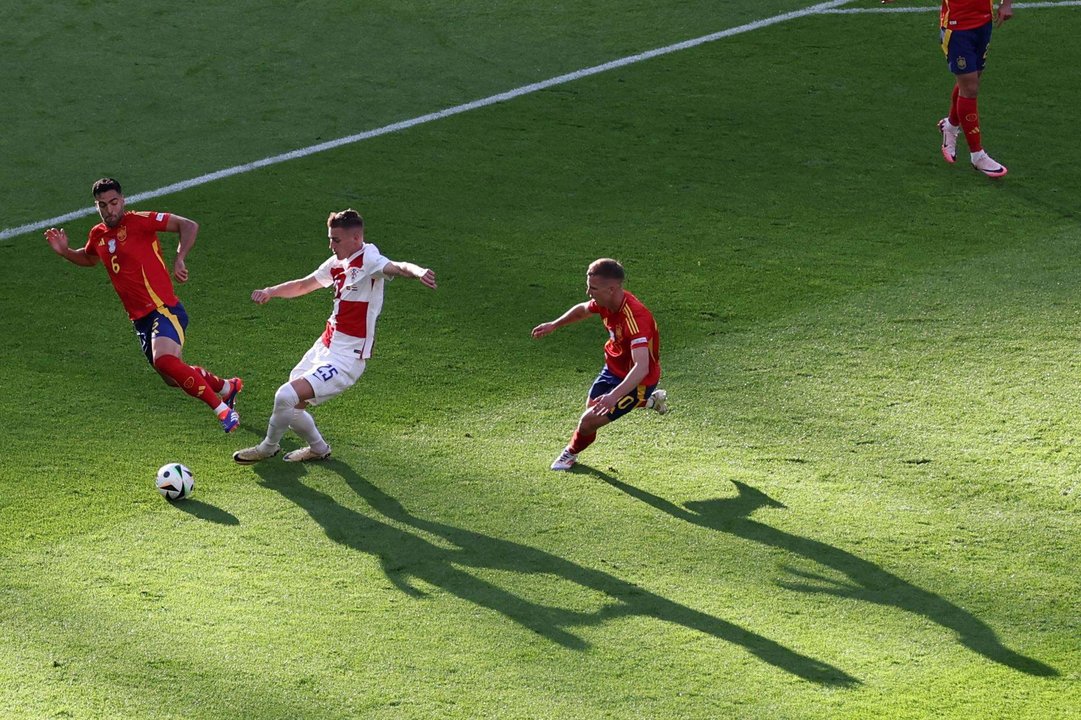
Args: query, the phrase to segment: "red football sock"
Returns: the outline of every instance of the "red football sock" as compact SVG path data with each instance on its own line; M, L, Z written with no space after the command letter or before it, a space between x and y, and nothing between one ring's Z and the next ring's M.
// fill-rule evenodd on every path
M207 370L199 366L192 366L192 369L198 373L210 386L215 393L221 393L225 385L225 381Z
M568 449L571 453L576 454L580 453L595 441L596 437L596 432L588 434L582 433L580 430L576 429L572 436Z
M960 116L958 109L957 103L959 95L959 86L955 84L951 96L951 100L948 118L950 124L956 127L961 125Z
M195 369L183 362L180 358L170 355L162 355L154 359L154 367L175 381L182 390L193 397L200 399L215 410L221 404L221 400L210 386Z
M982 148L980 125L976 98L969 98L958 95L957 106L963 131L971 153L979 152Z

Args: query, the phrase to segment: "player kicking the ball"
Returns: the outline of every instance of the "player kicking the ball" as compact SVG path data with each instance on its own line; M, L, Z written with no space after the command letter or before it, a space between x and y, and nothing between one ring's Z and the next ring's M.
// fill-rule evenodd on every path
M233 458L239 464L251 464L276 455L280 450L279 441L290 428L309 444L305 447L286 453L283 458L287 462L322 460L330 456L332 450L322 437L306 407L323 403L345 391L360 378L370 357L375 337L375 324L383 303L384 279L399 276L417 279L429 288L436 289L435 272L411 263L391 261L381 255L377 247L364 241L364 222L355 209L331 213L327 221L329 245L334 254L308 276L252 292L252 300L261 305L274 297L295 298L325 287L334 287L334 306L323 334L290 373L290 380L277 389L266 436L260 444L234 453Z
M599 314L610 336L604 347L605 365L590 389L586 409L581 416L569 444L552 463L551 470L567 471L576 463L578 454L595 441L597 430L639 407L651 408L662 414L668 411L666 391L656 388L661 372L659 361L659 334L652 314L635 296L623 288L625 273L623 266L614 259L598 259L589 266L587 273L587 295L592 299L572 307L556 320L539 325L532 330L532 337L540 338L565 325Z
M49 245L58 254L75 265L92 266L104 261L108 275L132 322L147 360L168 385L180 387L184 392L204 402L213 409L226 433L232 432L239 424L239 417L234 408L237 395L244 385L240 378L222 379L200 367L187 365L181 358L188 318L184 308L177 297L162 255L157 233L164 231L179 234L179 244L173 266L173 276L178 282L185 283L190 276L184 260L195 242L199 227L197 223L181 216L162 212L127 212L119 181L103 178L94 183L92 191L102 222L91 229L85 247L72 249L64 229L50 228L44 234Z

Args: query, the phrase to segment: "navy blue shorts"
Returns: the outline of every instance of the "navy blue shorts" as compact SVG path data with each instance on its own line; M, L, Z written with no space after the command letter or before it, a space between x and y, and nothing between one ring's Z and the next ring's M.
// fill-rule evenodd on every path
M140 342L143 352L149 362L153 367L153 352L152 343L154 338L161 336L168 337L183 346L185 337L184 332L188 324L188 317L182 304L178 302L175 306L163 306L138 319L133 321L133 328Z
M655 388L656 384L648 386L640 385L628 394L619 399L612 411L605 416L610 420L616 420L637 407L643 407ZM605 366L595 380L589 392L589 398L594 399L606 394L617 387L624 380L615 375Z
M992 33L993 22L989 22L983 26L968 30L949 30L944 28L940 30L940 41L950 70L953 74L958 75L982 71L984 67Z

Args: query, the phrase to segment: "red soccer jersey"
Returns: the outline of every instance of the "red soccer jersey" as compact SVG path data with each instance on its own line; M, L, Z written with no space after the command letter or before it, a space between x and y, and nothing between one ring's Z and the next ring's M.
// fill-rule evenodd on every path
M588 306L590 312L601 315L604 324L609 333L609 338L604 347L606 365L611 372L621 379L627 376L632 365L631 350L642 345L648 347L650 362L649 371L641 382L642 386L656 385L660 378L661 370L659 362L659 335L654 318L649 310L631 292L625 292L622 306L615 312L610 311L591 300Z
M942 0L940 15L940 27L949 30L968 30L981 27L993 19L993 0Z
M104 262L108 275L130 318L135 320L146 315L157 308L178 303L169 273L161 253L157 232L165 229L169 218L169 213L153 212L125 212L117 227L111 228L101 222L91 229L84 250L89 254L96 254Z

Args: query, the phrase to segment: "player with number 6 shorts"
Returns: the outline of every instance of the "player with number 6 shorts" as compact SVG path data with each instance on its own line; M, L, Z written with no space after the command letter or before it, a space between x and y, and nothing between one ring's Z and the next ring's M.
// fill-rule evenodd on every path
M280 441L287 430L292 430L308 443L305 447L286 453L283 458L287 463L327 459L332 452L306 408L323 403L343 392L359 380L372 353L377 319L382 307L385 281L397 276L415 278L431 289L436 289L435 272L411 263L392 261L381 255L377 247L364 241L364 222L357 210L348 209L330 214L327 220L329 247L334 254L308 276L253 291L252 300L261 305L273 298L295 298L322 288L333 288L334 306L323 333L290 373L289 380L277 389L266 436L259 445L234 452L233 458L239 464L252 464L278 454Z

